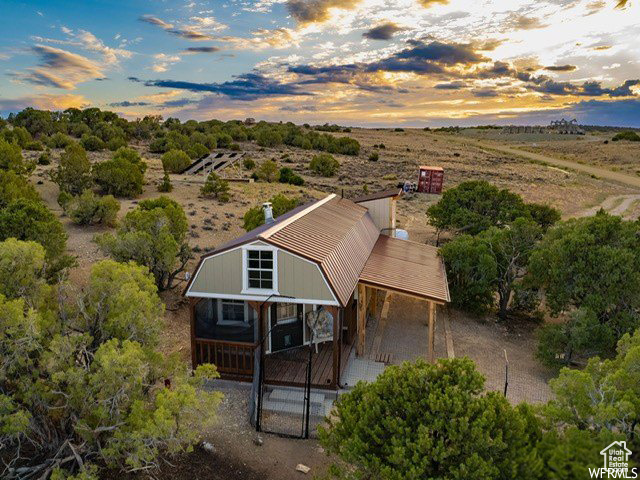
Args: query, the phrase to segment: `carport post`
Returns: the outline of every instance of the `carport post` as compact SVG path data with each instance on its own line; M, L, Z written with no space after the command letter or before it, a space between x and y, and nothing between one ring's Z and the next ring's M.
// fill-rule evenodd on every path
M429 307L428 308L428 358L429 362L433 363L435 362L434 341L434 329L436 317L436 306L434 302L430 301L428 303Z
M358 356L364 355L365 343L365 336L367 301L366 303L367 291L366 286L358 282L358 291L357 314L357 334L358 336L356 352Z

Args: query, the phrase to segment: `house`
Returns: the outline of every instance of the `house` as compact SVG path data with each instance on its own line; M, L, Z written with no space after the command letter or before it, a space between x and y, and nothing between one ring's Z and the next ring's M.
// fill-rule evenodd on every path
M396 227L396 206L401 190L392 190L350 200L332 194L273 219L270 204L265 204L265 224L206 254L201 258L183 294L190 299L192 364L211 363L216 365L223 378L251 381L258 357L267 385L304 386L309 348L301 348L312 344L311 384L313 388L337 389L353 348L361 356L366 353L367 311L372 309L379 291L389 291L425 300L425 319L429 325L429 355L433 360L433 339L436 307L450 301L444 266L435 247L393 237Z

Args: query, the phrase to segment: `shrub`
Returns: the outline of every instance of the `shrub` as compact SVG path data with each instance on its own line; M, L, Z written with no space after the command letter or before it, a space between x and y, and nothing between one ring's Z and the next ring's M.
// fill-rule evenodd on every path
M114 195L118 197L133 197L142 193L143 189L143 175L138 165L132 163L121 157L116 158L96 164L93 168L93 180L100 188L103 193Z
M368 160L370 161L374 161L374 162L379 160L379 156L378 152L372 152L369 156Z
M0 170L10 170L20 175L27 174L33 170L34 165L30 164L24 160L20 146L17 144L8 142L0 137Z
M81 141L82 146L88 151L99 151L105 149L106 145L102 139L94 135L88 135L86 134L82 136Z
M187 152L190 158L195 160L196 159L204 157L210 153L209 149L201 143L196 143L187 148Z
M4 208L0 210L0 241L10 238L26 241L34 241L42 245L47 253L48 259L53 259L62 255L66 246L67 235L61 223L57 218L42 202L24 198L20 198L11 202Z
M128 143L124 138L120 137L114 137L109 140L106 144L107 148L112 151L116 151L120 148L127 147Z
M221 394L202 390L205 381L218 377L213 366L199 366L194 375L154 350L162 327L164 308L152 278L144 267L104 260L92 266L88 283L82 291L75 291L67 286L61 286L60 312L29 309L23 299L8 300L0 295L0 320L3 334L0 338L0 364L2 368L2 419L3 459L21 474L29 471L45 478L87 480L103 477L99 469L106 466L116 471L145 470L156 464L161 453L171 455L189 451L212 425ZM24 455L24 441L30 444L30 455ZM65 452L64 460L60 461L60 452ZM163 379L171 379L170 385L164 383Z
M246 157L243 161L243 165L246 170L253 170L256 166L256 164L252 157Z
M143 161L139 153L135 149L127 147L121 147L114 153L113 159L124 159L137 166L143 174L147 168L147 164Z
M81 225L96 225L100 224L110 226L115 226L117 218L117 214L120 208L120 204L113 196L109 195L100 197L95 195L91 190L86 190L82 194L74 199L67 207L67 211L74 224Z
M535 452L535 443L540 434L539 423L528 408L514 406L499 392L484 392L484 377L478 372L470 358L440 360L434 365L421 360L389 367L373 382L359 382L354 389L341 397L327 426L318 427L320 442L330 453L338 455L347 465L345 469L334 465L338 479L484 479L489 480L542 478L540 461Z
M156 285L160 289L169 289L173 284L175 277L184 270L191 256L191 251L186 240L188 225L187 219L183 209L175 201L163 196L159 198L141 201L137 208L127 213L120 223L117 233L100 235L95 239L103 251L119 262L126 262L133 261L148 268L155 278Z
M505 189L501 189L483 180L463 182L445 192L439 202L429 207L427 211L430 224L435 227L439 232L443 230L454 230L475 235L493 226L504 227L520 217L535 220L544 230L559 218L559 213L550 207L534 204L525 204L522 198L517 194Z
M73 142L65 148L65 151L61 154L57 170L52 175L52 180L57 183L61 191L67 192L73 195L78 195L91 186L91 165L87 157L86 151L80 144Z
M232 143L229 148L233 151L240 151L241 149L240 145L236 143Z
M158 191L161 192L167 193L172 191L173 189L168 172L164 172L163 178L161 182L158 186Z
M36 202L40 201L40 197L32 184L28 182L26 178L11 170L0 170L0 209L5 207L14 200L23 199L31 200Z
M360 150L360 145L358 141L354 139L347 137L335 138L330 136L327 138L332 139L329 144L328 148L324 148L330 153L333 153L347 155L358 155Z
M304 185L304 179L298 175L294 173L292 169L288 167L284 167L280 169L279 180L280 183L286 183L298 186Z
M259 146L264 147L270 147L272 148L282 144L284 140L278 131L267 128L262 128L256 136L256 141Z
M37 161L38 165L47 165L51 164L51 154L49 150L47 150L40 154Z
M222 202L226 202L229 201L229 183L212 171L208 176L205 183L200 191L203 196L208 197L213 197Z
M635 142L640 141L640 136L637 132L633 131L623 131L625 132L620 132L615 135L612 139L614 141L624 140L629 141L633 141Z
M233 139L230 135L225 133L222 133L217 135L216 141L218 149L219 148L225 148L229 147L232 143Z
M320 154L315 156L314 156L310 163L310 169L314 172L325 177L330 177L334 176L337 172L340 166L339 162L332 155L328 154Z
M640 239L637 234L637 224L603 212L591 217L569 220L551 228L532 254L529 266L531 282L545 292L545 302L553 315L568 312L572 314L566 322L552 331L546 331L541 339L541 349L551 353L542 355L551 363L570 364L577 357L613 354L616 342L626 333L631 333L640 326Z
M25 149L25 150L34 151L43 151L44 149L44 145L39 141L31 141L26 144Z
M299 205L299 200L295 198L289 198L281 194L277 194L269 199L272 205L274 219L286 213ZM243 227L247 232L265 223L264 212L262 206L255 206L248 210L243 217Z
M50 148L65 148L69 145L74 142L72 138L60 132L58 132L51 136L48 140L48 144Z
M164 170L171 173L180 173L185 169L191 164L191 160L189 156L183 151L179 150L170 150L162 156L162 162Z
M260 180L265 181L270 183L278 181L279 173L277 165L275 161L271 160L267 160L262 163L255 173L256 177Z

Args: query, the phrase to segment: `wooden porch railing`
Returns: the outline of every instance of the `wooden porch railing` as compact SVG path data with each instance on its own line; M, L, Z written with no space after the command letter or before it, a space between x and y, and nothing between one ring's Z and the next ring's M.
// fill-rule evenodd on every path
M209 339L195 338L195 355L196 365L207 363L215 364L219 372L223 373L241 375L249 375L253 374L254 364L254 353L255 345L247 343L222 341Z

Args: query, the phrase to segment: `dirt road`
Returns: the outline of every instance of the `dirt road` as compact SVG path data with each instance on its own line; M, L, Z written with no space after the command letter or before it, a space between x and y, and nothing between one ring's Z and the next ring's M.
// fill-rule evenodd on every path
M627 195L617 195L609 197L598 205L590 208L578 213L577 217L593 216L601 209L602 209L612 215L617 215L627 220L637 220L639 216L640 194L631 194Z
M538 162L541 162L558 167L571 169L601 178L623 184L630 187L640 189L640 177L631 175L621 172L617 172L603 168L583 164L568 160L561 159L540 154L526 151L516 148L484 141L476 140L468 137L448 135L428 134L439 139L445 138L453 142L466 144L475 146L482 149L496 151Z

